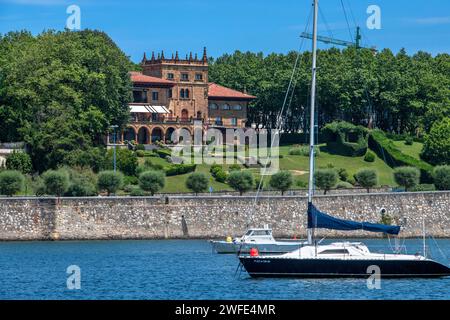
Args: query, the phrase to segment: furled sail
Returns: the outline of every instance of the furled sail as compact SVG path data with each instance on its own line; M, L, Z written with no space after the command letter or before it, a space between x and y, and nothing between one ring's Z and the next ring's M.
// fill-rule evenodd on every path
M309 203L308 208L308 228L322 228L338 230L364 230L374 232L380 232L397 235L400 231L400 226L393 226L381 224L372 223L368 222L359 222L341 219L333 217L324 213L320 211L311 203Z

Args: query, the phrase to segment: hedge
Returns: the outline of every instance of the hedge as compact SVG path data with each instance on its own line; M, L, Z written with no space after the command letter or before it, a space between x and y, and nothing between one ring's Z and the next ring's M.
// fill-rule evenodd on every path
M433 183L432 174L433 166L423 161L402 153L385 134L382 130L372 130L369 136L369 147L382 159L392 168L403 166L412 166L418 168L421 172L421 183Z
M172 176L184 174L191 172L194 172L196 169L196 164L172 164L170 165L164 169L166 176Z
M324 135L327 142L327 147L328 151L339 155L356 157L365 155L368 147L368 130L361 126L356 126L350 123L345 122L333 122L326 125L322 130L322 134ZM349 142L348 139L351 134L357 137L356 142Z

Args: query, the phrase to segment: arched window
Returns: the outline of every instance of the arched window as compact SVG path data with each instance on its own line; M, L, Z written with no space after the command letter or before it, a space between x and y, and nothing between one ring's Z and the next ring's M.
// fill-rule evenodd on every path
M225 103L222 107L222 110L230 110L230 105L226 103L226 105Z
M218 105L216 103L213 103L209 104L209 109L212 110L217 110L218 109Z
M180 89L180 98L185 98L185 90L184 89Z
M242 110L242 106L238 104L233 106L233 110L238 110L236 111Z
M189 92L190 94L189 90L190 89L185 89L185 98L189 98Z

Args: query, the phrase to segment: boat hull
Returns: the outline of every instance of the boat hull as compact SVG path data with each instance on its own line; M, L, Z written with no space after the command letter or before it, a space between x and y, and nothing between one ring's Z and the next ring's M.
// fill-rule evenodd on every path
M273 243L241 243L237 242L215 241L211 241L211 245L216 252L220 254L235 254L240 253L244 254L249 253L251 248L257 248L260 255L269 254L282 254L294 251L301 247L302 243L298 242L280 241Z
M368 277L374 272L367 268L371 266L379 266L382 278L413 278L418 277L425 278L450 276L450 268L431 260L406 260L344 259L304 259L282 258L260 258L256 257L240 256L239 259L250 276L255 277L284 277L307 278L343 278Z

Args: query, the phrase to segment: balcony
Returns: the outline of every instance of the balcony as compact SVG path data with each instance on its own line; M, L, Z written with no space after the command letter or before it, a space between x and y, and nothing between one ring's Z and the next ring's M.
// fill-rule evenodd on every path
M199 121L204 122L204 119L200 118L195 118L191 117L187 118L180 117L164 116L161 115L158 117L153 116L149 117L133 117L130 119L130 123L149 124L176 124L189 125L193 125L195 121Z

